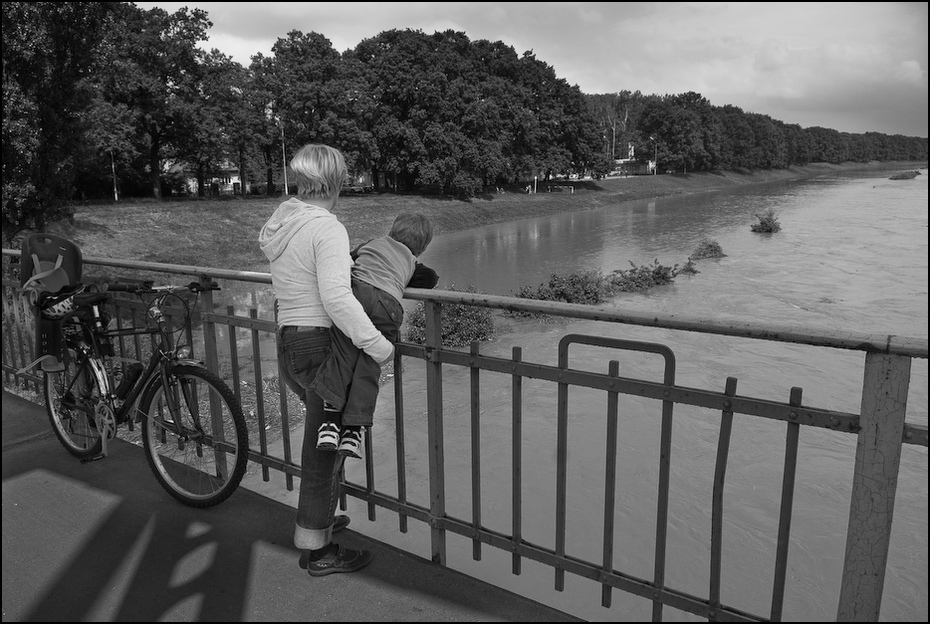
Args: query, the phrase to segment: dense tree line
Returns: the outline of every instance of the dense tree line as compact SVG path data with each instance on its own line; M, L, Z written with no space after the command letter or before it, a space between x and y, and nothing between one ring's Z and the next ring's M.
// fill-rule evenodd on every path
M172 171L182 170L198 179L200 193L224 163L234 163L252 187L274 195L283 165L294 148L310 141L337 145L346 155L352 170L398 190L426 190L470 198L490 186L570 174L604 175L632 148L641 163L658 156L662 171L700 171L780 168L817 162L927 160L927 138L837 132L826 128L803 128L731 106L714 106L698 93L658 96L626 91L597 95L583 94L530 52L521 55L502 42L472 41L462 32L385 31L341 55L322 34L293 31L277 41L268 57L256 53L247 69L218 51L204 52L198 46L213 25L202 10L184 8L172 14L160 9L143 10L127 2L4 2L3 9L3 230L8 239L24 228L43 229L46 222L69 216L74 199L132 196L161 197L172 190Z

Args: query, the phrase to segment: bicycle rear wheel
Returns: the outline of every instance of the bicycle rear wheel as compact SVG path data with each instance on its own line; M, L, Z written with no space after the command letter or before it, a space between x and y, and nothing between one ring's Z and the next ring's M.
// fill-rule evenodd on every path
M248 446L248 432L238 401L230 388L217 376L205 368L193 365L176 365L170 370L167 387L159 380L147 392L140 405L143 416L142 432L143 444L148 462L160 484L177 500L189 506L204 508L219 504L230 496L238 486L246 469Z
M44 388L47 412L55 435L68 452L74 456L83 459L99 455L102 451L102 440L94 415L94 407L100 403L100 393L92 373L89 361L75 350L69 349L66 359L67 363L63 371L45 373Z

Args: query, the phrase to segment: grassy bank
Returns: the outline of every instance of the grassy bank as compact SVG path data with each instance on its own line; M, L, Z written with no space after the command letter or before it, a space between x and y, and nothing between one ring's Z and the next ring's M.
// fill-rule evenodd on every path
M245 198L225 198L206 200L129 200L117 203L78 206L73 222L54 223L49 230L75 240L82 248L84 256L135 260L251 271L267 271L267 262L256 242L259 230L279 202L278 198L250 196ZM409 211L422 212L432 219L436 235L495 223L590 209L626 201L723 189L749 184L814 177L837 170L866 168L870 165L854 164L839 166L819 164L787 170L771 170L748 173L704 173L616 178L594 181L558 182L573 185L575 191L545 192L545 184L539 182L537 194L524 194L516 187L503 194L491 194L468 201L432 196L380 194L354 195L342 197L336 213L348 229L352 245L386 233L395 215ZM892 167L887 162L872 167Z

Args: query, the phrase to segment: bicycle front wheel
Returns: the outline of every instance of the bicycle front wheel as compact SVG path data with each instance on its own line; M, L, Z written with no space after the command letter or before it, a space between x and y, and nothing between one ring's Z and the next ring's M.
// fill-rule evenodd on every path
M101 403L99 389L96 383L90 366L92 362L73 349L69 349L65 359L67 363L62 371L45 373L44 386L47 413L55 435L68 452L78 458L85 459L97 456L102 452L102 442L95 415L95 407Z
M207 369L193 365L175 365L169 372L167 386L160 380L151 387L140 404L143 418L142 430L143 444L148 462L160 484L177 500L189 506L204 508L219 504L230 496L238 486L246 469L248 446L248 435L244 418L237 400L231 389L216 375Z

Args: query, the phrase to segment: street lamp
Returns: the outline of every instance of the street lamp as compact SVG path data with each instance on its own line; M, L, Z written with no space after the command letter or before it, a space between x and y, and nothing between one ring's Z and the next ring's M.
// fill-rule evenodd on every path
M282 162L283 166L284 188L284 197L287 197L288 193L287 163L286 157L285 136L285 131L283 122L281 123L282 145Z
M653 140L654 144L655 151L654 162L654 175L658 174L657 173L657 143L656 139L652 136L650 136L650 139Z

